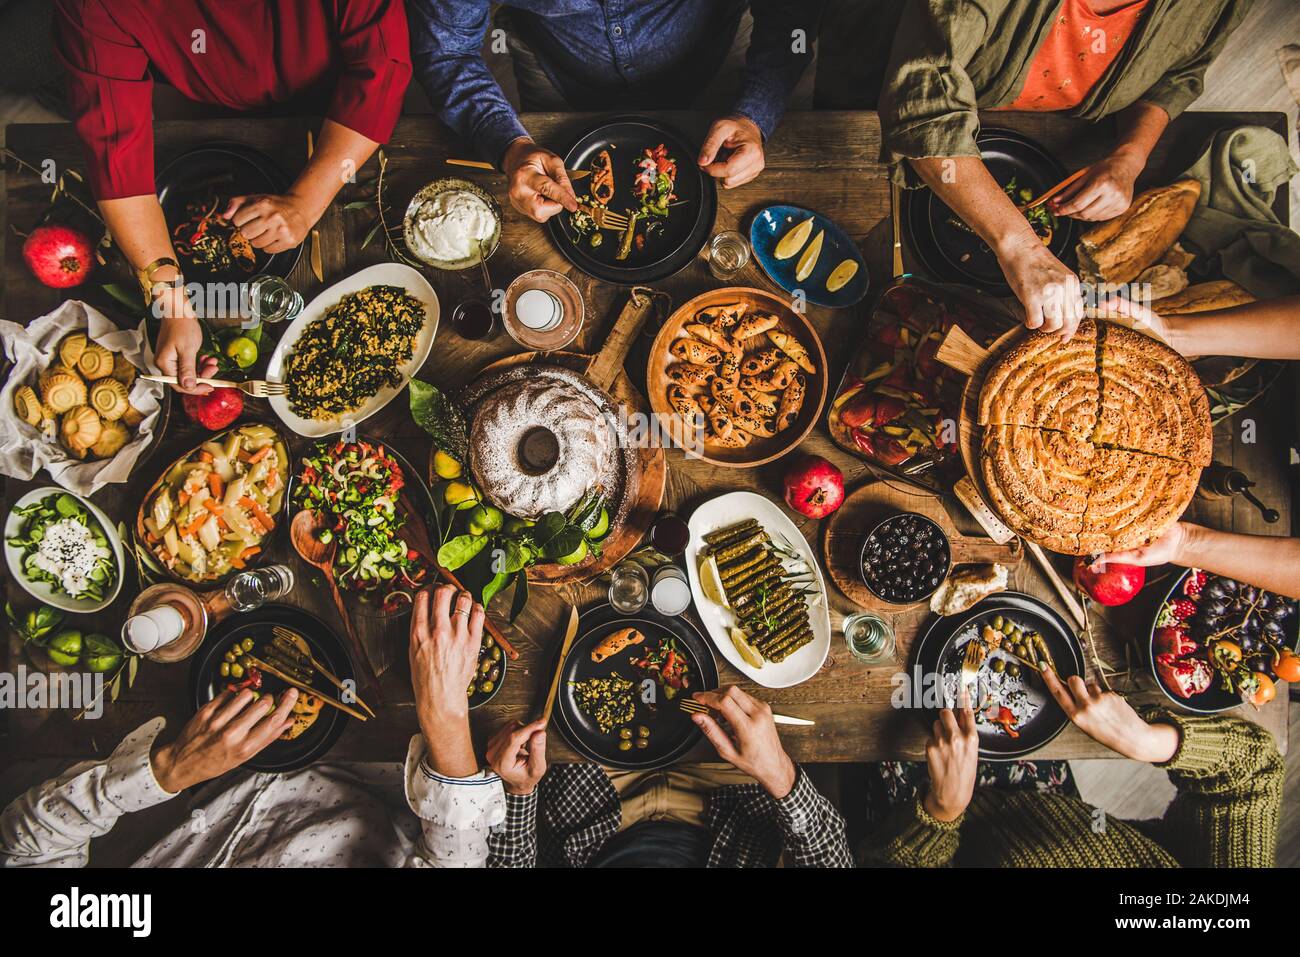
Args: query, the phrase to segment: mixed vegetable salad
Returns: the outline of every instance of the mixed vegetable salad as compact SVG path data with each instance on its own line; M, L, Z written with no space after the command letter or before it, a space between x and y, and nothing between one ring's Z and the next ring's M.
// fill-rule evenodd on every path
M299 506L323 515L330 525L319 534L323 543L337 542L333 567L339 587L379 606L385 614L411 604L416 591L427 581L429 566L416 550L410 547L401 533L407 519L398 506L405 480L400 464L384 448L365 441L352 442L318 442L313 453L302 460L302 468L294 495Z
M23 519L16 535L8 539L8 545L22 550L21 569L29 581L46 583L55 591L77 599L101 601L110 593L117 579L118 571L106 533L84 504L68 493L53 493L14 512Z

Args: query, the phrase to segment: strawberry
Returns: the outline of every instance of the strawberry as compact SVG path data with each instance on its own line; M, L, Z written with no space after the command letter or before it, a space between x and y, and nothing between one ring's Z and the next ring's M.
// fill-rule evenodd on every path
M1179 621L1185 621L1191 618L1195 614L1197 607L1195 602L1187 598L1179 598L1171 601L1170 611L1174 618Z
M1184 585L1184 593L1193 598L1199 597L1208 577L1206 573L1198 569L1194 569L1185 580Z

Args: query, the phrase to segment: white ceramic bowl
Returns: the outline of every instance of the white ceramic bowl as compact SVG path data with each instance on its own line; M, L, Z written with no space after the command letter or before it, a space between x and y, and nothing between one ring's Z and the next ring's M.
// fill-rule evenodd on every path
M401 380L397 386L385 387L354 410L334 418L322 419L303 418L292 411L287 394L270 398L271 407L283 422L297 434L313 438L335 434L347 427L357 425L381 410L399 394L426 360L435 337L440 315L440 306L436 292L418 271L404 264L382 263L362 270L324 290L311 300L284 332L268 363L267 381L284 382L286 361L306 328L347 295L375 285L400 286L425 307L426 321L416 341L412 357L401 368Z
M33 597L46 604L68 612L84 614L100 611L112 603L120 591L124 573L124 554L122 541L112 521L96 506L85 499L59 487L50 486L32 490L18 499L9 512L4 527L5 542L4 551L10 573L18 584ZM117 571L114 583L103 599L96 601L83 598L74 598L60 591L56 592L49 583L30 581L23 572L22 560L24 549L9 545L9 539L17 535L23 520L16 511L53 494L66 494L78 500L90 513L99 524L109 544Z

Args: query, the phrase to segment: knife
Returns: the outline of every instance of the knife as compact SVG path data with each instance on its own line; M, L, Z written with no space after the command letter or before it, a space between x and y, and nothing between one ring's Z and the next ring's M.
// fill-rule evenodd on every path
M566 659L570 650L578 628L579 618L576 606L571 606L569 619L561 646L557 666L548 693L542 718L544 723L549 723L557 696L558 687Z
M496 168L490 163L482 161L452 158L444 160L449 165L459 166L496 172ZM590 176L590 170L578 170L566 169L565 172L570 180L578 180Z
M773 714L774 723L781 725L806 726L811 726L815 725L815 721L808 719L799 718L780 714Z

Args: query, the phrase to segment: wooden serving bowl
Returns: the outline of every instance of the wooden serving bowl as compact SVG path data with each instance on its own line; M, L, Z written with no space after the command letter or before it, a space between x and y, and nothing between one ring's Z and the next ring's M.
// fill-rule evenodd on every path
M800 444L812 429L820 416L828 390L827 358L819 337L807 318L793 309L785 299L764 290L748 287L723 287L701 294L683 304L663 324L652 345L647 370L647 391L651 407L675 444L689 455L722 467L739 468L762 465L779 458ZM713 306L737 302L748 303L750 312L772 313L779 317L778 329L793 335L807 350L818 371L804 374L807 382L807 396L793 425L771 438L756 438L743 448L726 448L706 440L700 449L682 434L684 424L667 401L666 390L672 383L665 370L675 361L668 348L675 339L688 336L684 326L695 322L699 311ZM764 333L741 343L747 352L771 344Z

